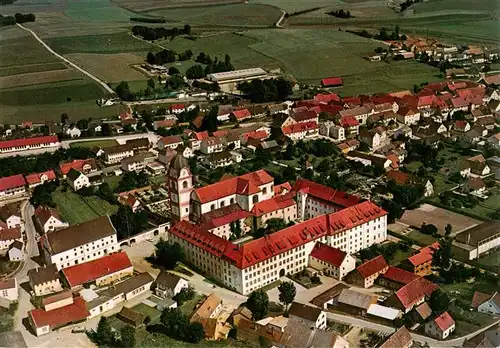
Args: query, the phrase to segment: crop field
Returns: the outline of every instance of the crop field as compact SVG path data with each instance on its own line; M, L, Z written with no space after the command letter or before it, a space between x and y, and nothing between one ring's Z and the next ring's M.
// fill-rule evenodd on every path
M63 218L71 225L91 220L107 214L112 215L118 210L118 206L109 203L96 196L84 197L72 192L69 188L67 192L62 192L60 189L53 193L53 199Z
M97 35L89 35L57 37L50 38L46 40L47 44L57 52L60 54L81 53L104 53L108 54L144 51L157 51L158 47L150 43L138 40L132 37L131 33L125 32L118 33Z
M256 4L232 4L230 5L191 8L165 9L146 12L146 14L157 16L161 16L169 20L174 20L184 22L191 24L202 25L236 26L240 27L247 26L249 27L254 26L260 27L265 26L271 26L281 17L281 11L274 7L266 5Z
M412 5L408 11L414 12L415 14L426 13L438 13L443 11L459 13L476 13L480 12L485 13L489 13L498 11L498 0L476 0L472 1L468 0L431 0Z
M107 0L88 0L84 1L69 1L65 13L69 17L73 19L84 21L128 21L131 17L135 17L136 14L113 4Z
M0 68L0 77L15 75L23 74L40 72L49 71L63 70L68 69L66 65L62 62L55 62L53 63L49 63L37 64L39 63L24 65L20 65L4 67Z
M74 148L75 147L88 147L86 148L102 147L102 148L115 146L120 144L115 140L111 139L107 139L103 140L99 140L83 141L74 142L70 144L70 147Z
M80 73L75 70L71 69L62 69L60 70L48 71L44 71L32 73L19 74L15 75L0 77L0 90L3 89L27 86L33 85L37 85L47 83L64 81L81 80L82 76Z
M147 11L155 9L170 8L192 7L207 6L215 6L228 4L241 3L245 0L113 0L112 2L115 4L128 9L139 12L143 11Z
M83 68L107 83L113 83L123 81L145 80L146 76L131 66L134 64L138 64L143 63L145 59L145 55L134 54L132 53L108 54L77 53L64 55L74 63Z
M302 0L250 0L249 3L252 4L264 4L273 6L284 10L289 13L311 9L319 7L329 7L334 5L344 3L339 0L310 0L306 1Z

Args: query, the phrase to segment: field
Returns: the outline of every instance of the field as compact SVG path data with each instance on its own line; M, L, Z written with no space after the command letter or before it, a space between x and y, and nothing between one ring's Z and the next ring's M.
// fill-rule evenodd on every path
M441 234L444 234L445 225L449 223L452 224L453 232L456 233L465 229L481 223L481 221L462 215L440 208L428 204L424 204L419 208L412 210L406 210L399 222L412 226L420 227L424 221L427 224L432 224L436 226Z
M13 75L0 77L0 89L7 89L11 88L20 87L50 83L55 81L59 82L66 81L78 80L82 80L82 75L75 70L71 69L59 69L61 70L48 71L44 71L28 73L24 73Z
M150 11L154 9L177 8L205 6L203 7L225 5L230 4L241 3L245 0L151 0L147 1L141 0L114 0L113 3L125 8L135 11L139 12L144 11Z
M230 26L243 27L268 27L273 25L281 16L281 11L274 7L266 5L256 4L232 4L231 5L189 8L168 9L149 11L145 13L149 15L162 17L171 21L178 21L198 25L196 26L205 25Z
M116 205L112 205L96 196L84 197L72 192L69 187L67 192L63 192L59 189L53 193L53 199L63 218L70 223L70 225L79 223L94 219L100 216L108 214L110 215L115 213L118 208Z
M97 76L107 83L117 83L121 81L127 81L146 80L146 76L132 67L132 65L144 63L145 55L141 55L132 53L107 54L77 53L64 55L74 63L83 68L92 74Z
M114 146L119 145L117 141L112 139L106 139L104 140L84 141L74 142L70 144L70 147L88 147L86 148L102 147L102 148Z

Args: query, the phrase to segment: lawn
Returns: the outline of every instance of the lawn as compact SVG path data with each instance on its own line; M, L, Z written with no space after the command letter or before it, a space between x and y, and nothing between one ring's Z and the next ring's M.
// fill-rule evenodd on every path
M397 265L404 260L405 260L410 256L412 255L413 250L410 249L410 250L406 252L398 249L394 255L389 261L390 264L393 265Z
M113 191L117 188L119 183L121 180L121 176L117 176L111 175L112 176L107 176L103 178L103 181L109 185L112 191Z
M490 255L480 257L477 261L476 259L475 262L479 265L487 266L496 268L496 272L500 272L500 251L495 251L489 254Z
M153 185L160 185L166 182L166 175L160 175L156 176L151 176L149 179L150 183Z
M230 340L212 341L208 341L204 340L196 344L177 341L167 336L162 334L154 333L150 334L143 330L138 330L137 335L143 339L137 339L137 343L135 347L140 348L174 347L177 348L210 348L214 347L221 348L248 348L252 347L252 346L242 341Z
M169 9L149 11L145 13L149 15L160 16L168 20L177 21L198 25L212 25L225 26L248 27L270 27L279 19L282 13L279 9L271 6L259 4L249 4L242 3L238 4L232 4L221 6Z
M143 303L141 303L131 308L134 310L145 315L150 317L152 322L154 322L160 318L161 312L155 308L149 306Z
M189 300L183 303L180 307L181 311L186 315L191 315L194 310L196 306L204 297L200 295L196 295L192 300Z
M112 215L118 210L118 206L109 203L96 196L84 197L72 192L69 187L67 192L63 192L59 189L53 193L53 199L56 204L59 211L64 219L70 223L70 225L88 221L107 214Z
M102 148L115 146L120 144L115 140L113 139L105 139L101 140L81 141L71 143L69 147L85 147L89 148L100 147Z
M424 234L418 231L415 230L406 235L406 236L416 241L416 244L421 245L429 245L438 240L433 236Z

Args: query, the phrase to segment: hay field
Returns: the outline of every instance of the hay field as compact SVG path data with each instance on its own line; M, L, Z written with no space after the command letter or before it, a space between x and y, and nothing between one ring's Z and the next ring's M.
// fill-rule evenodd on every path
M65 57L107 83L113 83L123 81L145 80L146 76L132 67L133 64L139 64L144 62L145 55L141 55L132 53L107 54L77 53L64 55Z
M164 9L145 12L149 15L165 17L165 19L179 21L191 24L200 25L232 26L247 27L256 26L260 27L271 26L279 19L282 14L280 10L272 6L257 4L233 4L229 5L191 8Z
M82 76L80 73L75 70L71 69L62 69L58 70L48 71L44 71L29 73L19 74L7 76L0 77L0 89L5 89L19 87L49 83L56 81L62 81L81 80Z
M215 6L227 4L241 3L245 0L113 0L112 3L130 10L139 12L148 11L156 9L169 8L194 7L209 6Z
M65 10L65 14L72 19L83 21L104 21L108 22L119 21L129 21L130 18L136 16L136 14L111 3L107 0L87 0L85 1L69 1Z

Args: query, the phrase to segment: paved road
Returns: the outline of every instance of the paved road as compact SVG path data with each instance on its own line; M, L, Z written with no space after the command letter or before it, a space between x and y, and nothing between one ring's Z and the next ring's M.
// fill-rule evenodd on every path
M275 26L278 28L284 28L281 25L281 24L285 17L286 13L287 12L281 9L282 15L278 21L276 22Z
M147 100L128 102L124 101L123 103L128 106L135 105L150 105L154 104L173 103L198 102L203 101L207 101L207 97L189 97L180 99L176 98L167 98L161 99Z
M87 76L95 81L100 85L108 92L111 94L115 94L114 90L110 88L107 84L95 76L73 63L69 60L61 55L57 53L46 44L33 30L29 29L18 23L17 24L20 28L31 33L34 38L39 42L51 53L68 64L72 67L78 70Z

